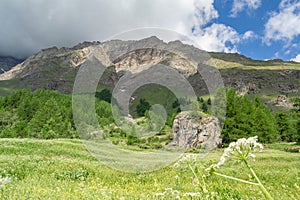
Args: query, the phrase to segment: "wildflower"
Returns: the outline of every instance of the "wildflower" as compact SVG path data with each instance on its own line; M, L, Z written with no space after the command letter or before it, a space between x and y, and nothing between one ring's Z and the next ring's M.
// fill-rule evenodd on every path
M173 190L173 188L165 188L164 192L160 192L155 194L156 197L163 196L170 197L170 196L174 198L175 199L180 199L180 192L177 190Z
M255 136L247 139L243 138L239 139L235 142L230 143L228 148L226 148L218 163L211 166L206 170L208 171L215 170L225 163L226 161L230 160L234 160L238 162L239 162L250 159L255 160L255 155L251 152L260 151L260 153L263 149L263 145L257 142L258 138L259 137Z
M195 154L187 154L183 156L175 163L174 162L173 168L179 168L183 165L185 165L189 163L195 163L197 160L197 155Z
M199 197L201 194L198 192L188 192L183 195L184 196L195 197Z
M164 196L165 194L165 192L159 192L154 195L158 197L160 196Z
M4 177L0 176L0 189L3 188L4 188L4 186L10 182L11 182L11 179L7 176L3 178Z
M206 169L210 174L214 174L219 176L237 181L253 185L255 185L259 186L261 190L267 199L271 200L273 199L269 193L263 185L252 168L248 163L249 158L250 159L254 160L256 156L252 153L254 152L263 150L263 145L257 142L258 138L259 137L255 136L247 139L243 138L239 139L235 142L230 143L228 148L225 149L223 154L217 164L212 164L210 167ZM253 177L255 178L256 182L253 182L226 175L221 173L216 172L217 169L227 161L230 161L228 160L233 160L237 162L241 162L245 164L250 171Z

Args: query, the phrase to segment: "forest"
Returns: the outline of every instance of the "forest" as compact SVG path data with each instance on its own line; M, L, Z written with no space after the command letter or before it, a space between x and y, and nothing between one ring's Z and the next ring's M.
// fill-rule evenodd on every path
M27 89L22 89L16 91L9 95L0 98L0 138L35 138L42 139L65 138L78 138L72 115L72 96L49 90L41 89L34 91ZM248 137L257 135L261 143L288 142L300 142L300 102L299 98L293 98L294 108L279 112L276 112L268 107L259 97L239 96L234 89L227 89L226 94L227 101L226 104L227 109L226 116L222 130L222 141L225 146L239 138ZM96 112L100 126L106 128L115 123L111 111L111 94L109 90L105 89L95 94L95 104ZM115 128L109 131L114 137L123 137L127 144L141 143L146 142ZM139 117L143 117L147 118L150 106L146 99L140 99L139 103L136 108ZM171 131L172 121L177 113L180 112L178 100L172 103L173 107L176 112L169 116L164 128L159 133ZM210 113L211 99L209 98L205 100L201 97L197 97L199 107L203 112ZM113 131L121 133L119 134L112 134Z

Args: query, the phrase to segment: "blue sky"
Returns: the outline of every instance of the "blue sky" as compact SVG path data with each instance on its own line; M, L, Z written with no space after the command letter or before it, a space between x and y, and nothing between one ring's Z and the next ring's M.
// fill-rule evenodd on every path
M266 28L265 26L272 17L272 16L283 12L284 9L280 9L280 3L283 1L277 0L268 0L260 1L260 5L256 9L252 8L244 7L244 9L237 13L236 16L232 16L231 13L233 1L226 1L218 0L213 3L216 9L219 13L219 18L215 20L218 23L223 23L234 28L238 33L243 33L250 30L256 34L256 37L238 44L238 51L243 54L255 59L265 59L280 58L285 60L289 60L296 57L300 52L299 44L300 40L299 33L294 36L291 40L287 40L282 37L282 40L274 41L271 40L268 44L265 40ZM291 4L291 7L295 5L297 1ZM294 14L300 14L299 10ZM294 46L299 45L296 47L292 47ZM300 26L300 23L297 24Z
M85 0L45 0L41 1L7 0L2 0L0 8L0 55L9 55L17 57L26 57L43 49L54 46L61 47L70 47L84 41L104 41L125 31L136 29L142 30L147 27L153 27L164 29L183 34L194 40L203 50L219 52L237 52L251 58L264 60L279 58L285 60L296 60L300 63L300 0ZM148 36L154 33L149 32Z
M227 41L225 45L232 48L229 52L237 52L252 58L262 60L279 58L285 60L296 60L297 55L299 55L296 61L300 61L300 1L272 0L237 0L229 1L215 0L213 3L214 8L218 13L218 17L211 20L201 28L209 27L213 24L222 24L233 29L239 36L239 41L233 42ZM248 31L252 36L243 40L243 36Z

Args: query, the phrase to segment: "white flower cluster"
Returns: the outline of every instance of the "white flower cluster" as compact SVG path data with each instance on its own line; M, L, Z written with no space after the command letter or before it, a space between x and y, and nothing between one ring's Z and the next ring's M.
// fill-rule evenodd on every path
M180 199L180 192L177 190L173 190L173 188L165 188L165 191L164 192L160 192L155 194L156 198L161 197L172 197L172 199Z
M192 198L195 197L200 197L201 195L201 193L199 192L186 192L188 193L184 193L183 196L186 197L187 196Z
M257 142L258 138L258 136L254 136L247 139L243 138L239 139L235 142L230 143L228 148L226 148L218 163L216 164L211 165L208 169L205 170L209 171L214 170L222 165L228 160L234 160L239 162L242 161L250 159L255 159L255 154L254 156L253 152L258 151L262 151L263 149L263 145Z
M8 176L4 177L0 176L0 189L4 187L4 186L10 182L11 182L11 180Z
M173 166L175 168L179 168L182 164L187 163L193 163L197 162L197 154L193 154L189 153L191 154L186 154L179 159Z

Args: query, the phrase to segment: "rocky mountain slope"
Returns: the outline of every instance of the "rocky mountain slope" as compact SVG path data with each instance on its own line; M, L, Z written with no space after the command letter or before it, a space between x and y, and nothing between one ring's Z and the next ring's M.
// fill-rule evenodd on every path
M128 41L114 40L101 43L99 42L85 42L77 45L71 48L58 48L54 47L43 50L31 56L21 63L16 65L10 70L0 75L0 93L4 94L14 89L26 87L33 89L44 88L56 90L66 93L71 93L75 77L79 68L88 58L95 57L99 59L103 65L107 67L104 74L101 79L99 85L111 89L115 86L121 76L127 71L134 73L138 73L151 67L152 65L160 63L172 67L188 79L197 94L202 95L207 93L206 85L196 69L205 64L211 64L216 66L220 70L225 86L235 88L241 93L271 95L286 94L292 96L299 96L300 92L300 63L284 62L279 60L263 61L256 61L237 54L213 53L209 53L210 57L203 51L192 46L183 44L178 41L166 43L155 37L151 37L137 41ZM199 59L204 63L198 63Z
M0 74L4 73L10 70L11 68L20 63L24 60L20 59L19 59L9 56L0 56Z

